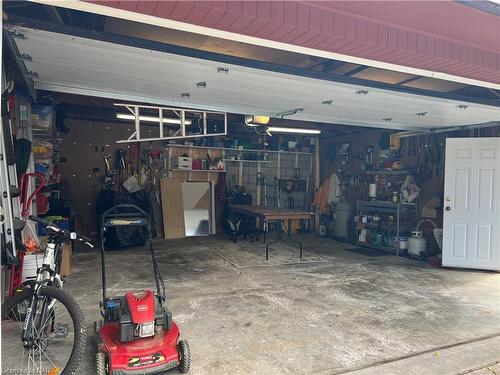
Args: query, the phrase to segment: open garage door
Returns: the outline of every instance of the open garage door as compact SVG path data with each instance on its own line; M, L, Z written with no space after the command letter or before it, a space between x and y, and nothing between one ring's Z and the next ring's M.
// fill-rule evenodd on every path
M8 27L10 38L21 56L30 56L24 62L30 75L34 78L36 89L185 107L239 113L256 113L273 117L289 116L293 119L327 123L399 129L424 130L486 123L500 120L500 109L494 106L366 86L327 79L320 74L306 73L286 67L171 46L119 36L109 37L92 31L82 36L69 27L60 32L17 25Z

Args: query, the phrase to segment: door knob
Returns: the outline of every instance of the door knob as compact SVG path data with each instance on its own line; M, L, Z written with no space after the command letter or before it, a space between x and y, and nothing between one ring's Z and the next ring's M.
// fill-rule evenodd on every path
M445 207L446 211L451 211L451 207L449 206L447 206Z

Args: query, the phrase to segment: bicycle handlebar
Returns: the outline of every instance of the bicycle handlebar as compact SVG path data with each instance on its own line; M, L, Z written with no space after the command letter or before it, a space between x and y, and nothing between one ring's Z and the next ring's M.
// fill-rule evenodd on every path
M31 215L28 218L32 221L45 226L50 230L58 234L62 235L71 240L75 239L83 243L90 248L94 248L94 246L91 242L91 239L83 235L78 234L74 232L67 231L60 228L53 223L38 217ZM76 238L72 238L72 233L76 234Z
M51 226L52 224L52 223L48 221L43 219L36 216L30 215L29 218L30 220L38 223L45 226Z
M90 238L84 235L78 235L83 241L90 242L91 240Z

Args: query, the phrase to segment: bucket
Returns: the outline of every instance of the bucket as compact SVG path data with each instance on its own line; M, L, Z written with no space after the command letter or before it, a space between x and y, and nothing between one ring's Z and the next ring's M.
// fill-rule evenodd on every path
M408 237L400 237L399 240L399 249L402 250L407 250L408 248Z
M413 231L410 238L408 240L408 251L410 255L421 256L422 253L426 251L427 244L425 239L421 231Z

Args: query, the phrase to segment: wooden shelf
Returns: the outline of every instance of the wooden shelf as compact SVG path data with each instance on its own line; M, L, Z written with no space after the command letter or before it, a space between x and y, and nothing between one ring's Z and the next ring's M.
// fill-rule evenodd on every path
M397 223L380 223L371 222L367 223L363 223L366 227L388 231L396 231L397 227ZM415 226L407 225L400 225L399 230L401 232L406 232L415 230Z
M252 163L268 163L271 161L259 160L253 160L231 159L223 159L223 161L228 162L235 162Z
M220 147L198 146L191 146L179 144L167 144L167 147L180 147L187 148L204 149L221 150L239 152L246 152L269 153L284 153L295 154L312 155L315 153L307 152L285 151L266 150L246 149L228 148Z
M361 173L367 174L378 175L404 175L411 174L409 170L366 170Z
M225 170L194 170L180 169L174 168L169 171L176 172L192 172L209 173L224 173L227 171Z

